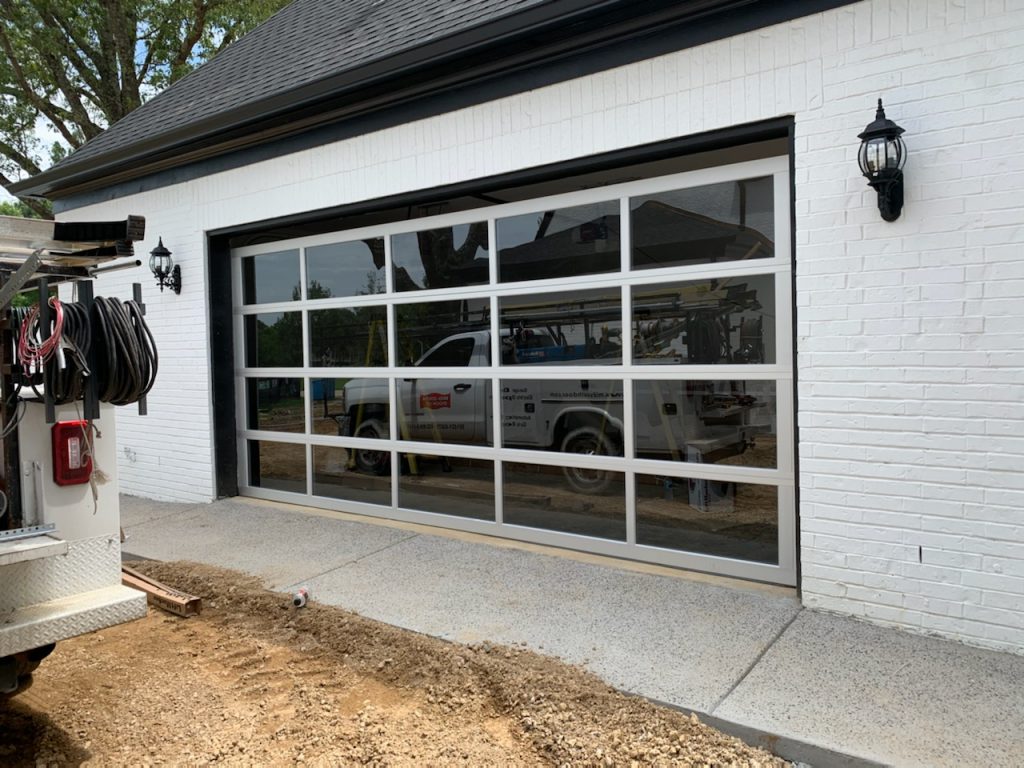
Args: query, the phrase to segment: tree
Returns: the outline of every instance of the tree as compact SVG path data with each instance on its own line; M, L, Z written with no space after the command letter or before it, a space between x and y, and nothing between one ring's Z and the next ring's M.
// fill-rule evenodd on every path
M213 56L289 2L285 0L0 0L0 182L6 187L23 177L38 174L47 164L56 162L173 82ZM36 135L40 125L60 137L47 148ZM39 215L49 215L46 207L37 201L25 200Z
M41 215L40 212L34 209L24 202L19 200L7 201L0 201L0 216L8 216L28 218L51 218L51 215ZM45 213L50 214L49 204L44 202L45 209Z

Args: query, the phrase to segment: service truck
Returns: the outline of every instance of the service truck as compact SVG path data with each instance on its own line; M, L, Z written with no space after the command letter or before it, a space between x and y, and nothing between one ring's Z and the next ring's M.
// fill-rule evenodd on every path
M560 345L548 332L510 329L502 331L501 353L508 372L501 382L502 445L506 447L621 457L624 449L622 380L598 378L548 380L527 378L533 365L609 363L608 358L586 359L586 351ZM742 453L753 445L756 434L772 431L774 415L763 400L742 390L744 383L683 380L637 381L635 388L635 448L637 457L707 462ZM426 442L493 445L493 415L490 381L472 378L473 369L491 365L491 332L480 330L455 334L437 343L413 364L417 367L466 366L466 378L404 377L397 384L400 439ZM353 379L344 385L345 414L339 420L339 434L363 438L381 438L390 435L387 385L383 379ZM568 467L563 472L570 486L583 493L602 492L609 484L613 473ZM388 471L388 452L358 449L353 455L357 470L381 474Z
M31 683L31 674L58 641L146 615L146 594L122 585L121 546L114 403L143 403L156 375L155 347L142 319L141 287L137 286L135 301L92 297L92 279L99 270L138 266L139 261L104 263L133 255L131 242L143 239L144 219L132 216L125 221L67 224L0 216L0 307L3 311L0 416L3 476L0 485L0 696L16 693ZM32 307L11 309L13 297L29 287L38 292ZM117 353L131 347L134 362L128 363ZM50 294L55 284L69 286L61 297Z

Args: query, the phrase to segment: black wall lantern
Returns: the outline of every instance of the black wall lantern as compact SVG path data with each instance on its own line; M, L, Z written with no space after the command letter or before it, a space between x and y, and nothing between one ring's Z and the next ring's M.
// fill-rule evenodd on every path
M880 98L875 118L858 137L862 140L858 158L859 165L870 186L878 192L878 206L883 219L890 222L899 218L903 205L903 174L902 169L906 159L906 147L901 137L905 130L886 117Z
M174 265L171 253L163 244L161 236L157 247L150 252L149 266L162 292L165 286L170 288L178 295L181 291L181 273L180 266Z

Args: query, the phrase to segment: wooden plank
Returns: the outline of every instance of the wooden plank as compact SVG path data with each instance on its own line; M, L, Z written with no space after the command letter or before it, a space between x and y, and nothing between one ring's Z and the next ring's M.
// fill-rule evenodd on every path
M169 587L125 565L122 565L122 584L145 592L149 603L164 610L183 617L198 615L201 611L201 598Z

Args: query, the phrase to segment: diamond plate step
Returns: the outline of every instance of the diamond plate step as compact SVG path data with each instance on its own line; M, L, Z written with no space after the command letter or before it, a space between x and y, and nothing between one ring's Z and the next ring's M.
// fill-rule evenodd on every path
M68 554L68 542L49 536L39 536L39 537L8 541L0 541L0 566L40 559L53 556Z
M145 594L119 584L17 609L5 618L0 627L0 657L27 650L146 616L147 607Z

